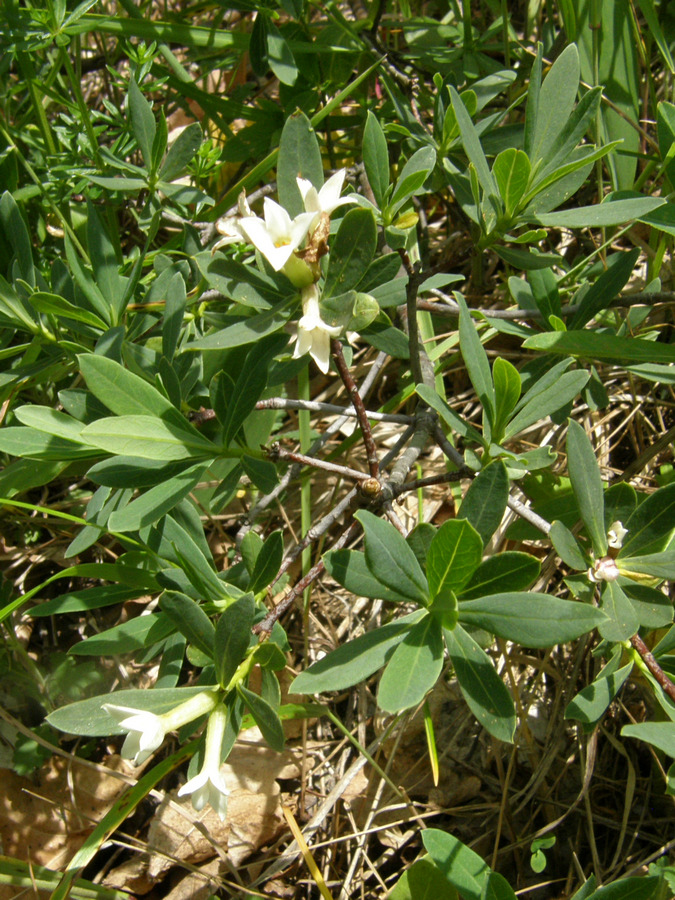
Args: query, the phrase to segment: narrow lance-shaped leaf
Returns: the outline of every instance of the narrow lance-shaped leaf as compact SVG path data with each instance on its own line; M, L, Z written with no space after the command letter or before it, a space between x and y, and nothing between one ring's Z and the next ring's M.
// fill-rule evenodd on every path
M384 665L414 623L424 615L423 610L412 614L380 627L340 646L315 663L295 678L289 689L291 693L319 693L335 690L342 690L366 679Z
M590 441L582 426L570 419L568 427L567 445L568 467L571 483L581 516L597 556L604 556L607 551L607 537L604 524L604 503L603 486L597 461Z
M248 593L226 607L217 622L215 632L214 657L217 677L221 687L227 688L237 668L242 661L250 643L251 631L255 615L255 602L252 593Z
M192 599L186 595L176 591L165 591L160 598L160 606L182 634L195 646L211 659L214 653L215 631L210 619L201 607Z
M459 591L468 580L480 563L483 546L480 536L467 520L455 519L444 523L437 531L430 545L427 557L427 574L430 596L432 599L443 590Z
M363 140L363 160L367 177L378 205L382 207L386 191L389 185L389 161L387 143L384 133L375 115L369 109L367 116Z
M394 652L381 678L378 693L378 704L385 712L396 712L416 706L433 687L440 675L443 663L443 646L441 624L435 616L427 615L410 629Z
M490 434L495 418L495 396L493 382L487 355L483 347L463 296L456 291L454 295L460 308L459 327L460 348L472 383L484 410L484 419L488 423Z
M459 511L458 518L468 520L481 538L483 545L487 543L500 524L507 506L508 499L509 481L505 463L501 460L496 460L481 471L471 484L465 496Z
M461 626L457 625L452 631L444 630L445 642L463 695L469 707L479 722L491 734L499 740L511 743L515 732L516 722L515 708L511 697L502 680L497 673L488 655Z
M479 627L506 639L515 641L527 647L546 647L573 640L605 622L606 615L595 607L579 602L565 600L538 592L520 593L505 592L459 603L458 616L460 623Z
M426 579L413 552L404 539L392 525L365 510L360 510L354 515L364 528L365 538L365 556L368 567L374 576L388 587L412 600L425 604L428 600L428 587Z

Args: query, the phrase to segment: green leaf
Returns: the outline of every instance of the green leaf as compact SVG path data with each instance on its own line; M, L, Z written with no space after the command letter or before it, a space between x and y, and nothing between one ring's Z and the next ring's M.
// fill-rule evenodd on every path
M595 360L620 360L623 367L628 363L675 363L675 346L643 339L619 337L610 334L585 331L547 332L527 338L523 343L523 348L588 358Z
M539 91L531 144L527 151L529 158L535 166L540 159L545 161L557 150L556 143L573 109L579 85L580 71L579 56L576 46L572 43L567 46L553 64Z
M517 722L513 701L507 689L495 669L488 655L459 624L453 631L444 630L445 641L461 691L469 707L480 724L492 735L499 740L512 744Z
M265 494L269 494L279 483L278 475L276 467L271 461L256 459L245 454L242 458L242 466L246 474L254 485Z
M146 591L141 587L136 588L126 586L122 584L115 584L69 592L53 598L31 608L27 613L33 618L76 612L82 612L118 604L143 595ZM156 584L147 586L152 590L156 589Z
M69 651L70 655L83 656L91 655L96 656L108 655L113 656L134 652L159 642L163 640L176 630L174 623L165 615L152 613L147 615L137 617L113 627L99 634L94 635L72 646Z
M523 151L509 148L500 152L495 159L492 168L492 173L495 180L508 217L513 216L527 188L530 177L530 161L528 157Z
M216 350L223 350L258 342L263 337L274 333L284 327L291 315L291 311L288 307L287 301L285 300L267 311L249 317L216 331L186 345L183 349L187 351Z
M607 538L604 521L604 504L603 485L593 447L583 427L570 419L568 425L567 448L569 476L580 514L592 543L595 553L599 558L607 553Z
M517 900L517 897L512 887L501 874L494 872L490 872L483 890L483 896L484 900Z
M672 602L662 591L646 585L633 582L626 579L621 579L621 587L629 598L637 615L641 627L650 629L669 627L673 621L674 610Z
M234 674L244 658L249 646L255 615L255 602L253 594L249 592L229 605L223 612L218 620L215 631L214 658L217 678L222 688L227 689Z
M448 89L460 132L464 149L470 162L474 166L479 181L488 199L497 198L498 194L497 186L490 170L481 144L479 135L463 102L455 88L449 85Z
M122 509L114 511L108 520L107 526L110 531L121 532L135 531L157 521L186 497L203 478L209 465L201 463L187 469L150 489Z
M561 522L557 520L552 523L549 536L557 553L566 565L578 571L585 571L588 567L588 561L584 555L576 539L570 530Z
M453 887L457 889L464 900L482 900L482 894L490 869L481 857L452 835L435 828L426 828L421 834L423 844L433 861Z
M373 212L369 209L357 207L348 211L341 222L336 235L331 241L331 249L323 296L327 298L341 294L355 287L363 278L374 257L377 244L377 230Z
M274 24L268 20L266 32L267 58L272 71L282 84L291 86L295 84L298 74L298 69L291 49L288 43Z
M601 102L602 89L599 85L586 92L562 126L555 142L555 147L544 167L538 170L534 182L534 189L540 188L547 178L559 168L564 168L569 159L570 155L584 138L595 118Z
M154 417L142 415L124 415L97 420L83 429L82 437L87 443L113 454L134 456L165 461L182 459L214 457L218 455L218 448L204 438L186 422L184 428Z
M467 520L455 519L446 522L438 529L430 545L427 557L427 577L429 585L429 596L433 599L443 590L459 591L467 582L481 562L483 543L478 533Z
M379 207L382 208L386 191L389 185L389 160L387 142L382 129L376 116L369 109L364 130L362 150L363 160L367 178Z
M663 883L661 876L639 876L641 877L622 878L608 885L603 886L590 896L589 900L650 900L659 886ZM622 730L622 734L629 728L634 728L640 726L627 726ZM628 736L637 736L633 734Z
M495 419L493 440L499 443L506 423L517 404L521 393L521 379L517 369L509 362L502 357L497 357L493 365L492 374L494 384L495 400Z
M441 624L435 616L427 615L411 628L396 648L383 673L378 690L378 706L386 712L394 713L417 705L432 688L440 676L443 664L443 645Z
M451 429L461 436L477 444L483 444L484 439L480 432L471 425L459 417L447 404L432 387L422 384L418 384L415 388L416 393L426 404L436 411Z
M394 526L365 510L358 510L353 517L358 520L364 529L365 541L365 557L367 565L374 577L388 587L409 599L425 605L428 601L428 587L426 578L412 550Z
M324 565L329 574L349 591L357 596L380 599L395 603L406 602L408 597L386 586L373 575L367 565L365 555L361 552L343 549L330 551L323 556Z
M202 127L199 123L193 122L183 130L172 144L161 166L158 176L163 181L171 182L182 174L197 153L203 140Z
M234 384L227 407L224 411L216 411L223 425L223 440L226 445L230 445L243 425L246 418L254 409L266 386L269 365L275 355L282 351L287 343L287 336L274 334L260 339L249 351Z
M436 159L436 153L433 147L425 146L415 152L405 164L396 182L391 199L386 205L386 224L390 226L397 211L413 196L419 193L435 165Z
M265 541L257 556L251 575L248 590L255 594L267 587L272 581L278 572L283 558L283 532L277 529Z
M151 712L160 715L170 711L185 701L211 688L203 686L163 689L132 689L116 691L105 696L105 699L99 696L81 700L58 709L47 716L47 721L62 732L90 737L104 737L126 733L102 707L103 702L109 702L114 704Z
M144 379L134 374L114 360L97 354L83 354L78 357L80 370L91 393L112 412L119 416L133 415L154 416L164 419L189 430L190 426L182 415L164 395Z
M323 166L318 141L309 119L303 112L297 112L286 120L280 139L277 178L279 203L286 209L292 218L304 211L303 201L296 180L298 176L308 179L318 191L324 183Z
M95 313L81 307L76 306L60 296L46 292L36 292L31 295L30 302L37 311L84 323L101 330L107 330L109 324Z
M642 197L620 200L608 201L592 206L578 207L550 213L542 213L528 217L528 220L544 226L569 228L606 227L623 224L634 219L638 219L663 205L666 201L662 198L650 197Z
M0 428L0 451L15 456L40 460L66 460L90 458L100 456L100 450L92 447L91 443L77 442L64 439L30 427L14 426Z
M392 890L387 896L387 900L437 900L441 898L445 900L458 900L458 896L455 890L449 884L443 873L437 868L429 858L425 857L414 862L401 876Z
M128 104L129 112L133 134L140 149L147 169L152 172L152 149L156 132L156 125L151 106L140 90L133 76L129 81Z
M182 325L186 307L186 291L185 282L181 273L177 271L173 274L166 288L165 310L162 331L162 354L170 363L173 359L180 339Z
M281 721L278 714L266 700L239 684L237 689L244 701L264 738L272 749L278 752L282 752L285 745L285 738Z
M18 406L14 411L15 416L22 424L54 436L78 443L84 443L80 437L83 424L65 413L43 406Z
M632 250L614 254L607 260L607 268L584 294L577 311L568 325L569 330L580 329L595 317L602 310L607 308L626 284L630 278L641 251L638 247Z
M599 633L607 640L614 642L627 640L635 634L639 627L639 620L631 602L618 583L614 581L605 583L603 587L601 607L608 619L598 624Z
M110 310L114 311L114 315L109 320L116 324L119 315L122 311L126 280L121 278L118 271L118 264L113 244L100 218L96 209L91 202L87 200L87 242L95 280Z
M605 614L596 608L580 602L565 600L538 592L520 593L503 592L468 601L460 600L458 614L460 623L479 627L527 647L546 647L573 640L605 622Z
M465 301L461 294L455 292L455 297L460 308L459 321L459 337L461 351L473 386L483 407L484 419L484 428L486 420L491 429L494 424L496 403L492 376L486 352L481 342ZM491 431L489 436L486 429L486 438L490 439Z
M179 591L164 591L160 598L160 607L172 621L177 629L186 637L188 641L205 654L210 659L214 658L215 629L211 621L202 608L192 599Z
M624 725L621 731L621 737L633 737L651 744L656 747L670 757L675 759L675 722L647 722L643 723Z
M375 629L339 646L296 677L289 688L290 693L306 694L345 689L365 680L384 665L414 623L424 615L424 611L419 611Z
M460 593L459 600L465 600L474 599L494 592L498 589L511 592L525 590L533 583L540 571L540 564L538 560L529 554L517 551L504 551L482 561Z
M575 695L566 708L565 713L565 718L579 721L586 725L595 725L601 718L629 676L633 668L633 662L615 671L604 674L609 665L603 670L591 684Z
M655 577L660 580L675 580L675 546L673 548L659 553L647 554L634 557L627 557L621 556L617 561L617 565L622 575L632 577L631 573Z
M622 547L619 553L619 557L639 555L641 551L670 534L675 526L675 481L649 495L623 523L628 532L624 539Z
M538 391L539 382L528 392L520 409L507 426L504 433L503 441L507 441L534 423L546 418L564 407L578 395L590 378L590 373L582 370L578 370L560 374L555 383Z
M496 460L480 472L471 484L462 502L458 515L458 519L467 519L479 534L483 544L486 544L501 522L505 511L508 499L509 481L505 463L501 460Z

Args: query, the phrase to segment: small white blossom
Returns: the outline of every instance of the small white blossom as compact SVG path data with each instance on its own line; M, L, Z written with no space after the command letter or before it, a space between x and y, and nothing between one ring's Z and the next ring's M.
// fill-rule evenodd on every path
M588 570L588 577L591 582L596 583L603 581L614 581L618 578L620 573L615 560L612 557L608 556L595 561L594 565Z
M222 820L226 818L228 790L220 770L220 761L221 749L227 718L227 712L221 704L210 715L207 727L204 762L200 772L179 789L178 796L185 796L190 794L193 807L199 813L208 802Z
M238 207L239 215L233 216L223 217L216 222L216 229L223 237L212 247L212 252L231 243L244 242L248 240L241 227L241 221L245 218L254 218L255 216L250 208L244 191L242 191L238 200Z
M330 356L330 339L338 336L342 330L340 326L329 326L321 317L319 305L319 294L316 283L302 289L303 316L299 319L297 341L294 350L294 359L309 353L323 374L328 372Z
M218 695L212 691L203 691L166 713L158 715L150 711L108 703L103 704L103 708L117 723L121 728L128 732L122 748L122 757L133 760L134 765L138 766L145 762L151 754L161 746L167 733L181 727L202 715L211 712L218 702Z
M315 213L301 213L292 220L286 210L273 200L264 198L264 221L256 216L246 217L239 220L239 227L248 241L255 246L269 262L275 271L280 271L294 252L304 240L315 217Z
M620 549L623 544L623 539L628 532L628 531L620 521L614 521L611 525L607 535L609 548Z
M322 188L318 191L309 180L298 177L297 182L306 211L314 213L316 217L312 223L312 228L317 224L322 212L330 216L337 207L357 201L352 197L340 197L346 173L343 169L338 171L325 182Z
M133 759L135 766L142 764L163 743L166 733L165 724L161 717L151 712L107 703L102 707L110 716L116 720L117 724L128 732L122 748L121 754L124 758Z

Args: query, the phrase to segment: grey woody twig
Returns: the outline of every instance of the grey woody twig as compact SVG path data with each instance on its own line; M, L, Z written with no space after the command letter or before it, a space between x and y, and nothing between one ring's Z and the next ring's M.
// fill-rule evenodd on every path
M303 410L320 413L326 415L339 415L345 418L358 418L357 410L335 404L316 401L281 398L274 397L258 401L255 409ZM366 409L366 415L369 420L381 422L388 422L398 424L408 424L413 421L413 417L403 414L383 413Z
M332 472L346 478L358 481L362 481L367 480L370 476L362 472L308 455L286 450L276 443L268 449L268 455L271 461L285 460L303 466L308 466Z

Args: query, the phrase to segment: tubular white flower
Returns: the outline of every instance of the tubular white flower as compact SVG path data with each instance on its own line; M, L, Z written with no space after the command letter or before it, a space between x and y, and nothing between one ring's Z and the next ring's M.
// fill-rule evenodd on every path
M345 169L341 169L328 179L319 191L306 179L298 177L297 182L306 211L314 213L316 217L312 223L312 229L317 224L322 213L331 215L336 208L343 205L356 202L355 197L340 197L346 173Z
M117 724L128 732L121 751L122 757L133 760L135 766L142 764L164 741L166 730L162 717L150 712L107 703L102 707L110 716L116 720Z
M620 549L623 544L623 540L628 531L621 522L617 520L611 524L607 534L609 547L615 549Z
M253 244L268 261L276 271L280 271L305 238L314 219L315 213L302 213L292 220L286 210L277 203L266 197L264 203L264 221L256 216L242 218L238 225L248 241Z
M593 583L598 583L601 581L616 581L620 574L616 561L611 557L607 556L595 561L594 565L590 567L587 573L589 580Z
M338 336L342 330L340 326L331 326L324 322L320 315L319 302L319 294L316 283L302 289L303 316L299 319L297 339L294 351L294 359L308 353L313 358L318 367L325 375L328 371L330 356L330 339Z
M242 191L238 200L238 207L239 215L233 216L223 217L216 222L216 229L223 237L212 247L212 252L231 243L241 242L245 242L247 239L241 227L241 220L244 218L256 218L250 208L244 191Z
M218 695L212 691L203 691L168 712L160 715L145 710L108 703L103 704L103 709L128 733L123 745L121 755L125 758L132 759L135 766L141 765L162 744L167 733L174 730L206 713L211 712L218 702Z
M183 796L191 794L191 801L194 809L199 812L208 802L222 820L226 818L228 790L220 770L220 761L221 749L227 718L227 711L222 704L213 710L209 717L206 735L204 763L200 772L179 789L178 796Z

